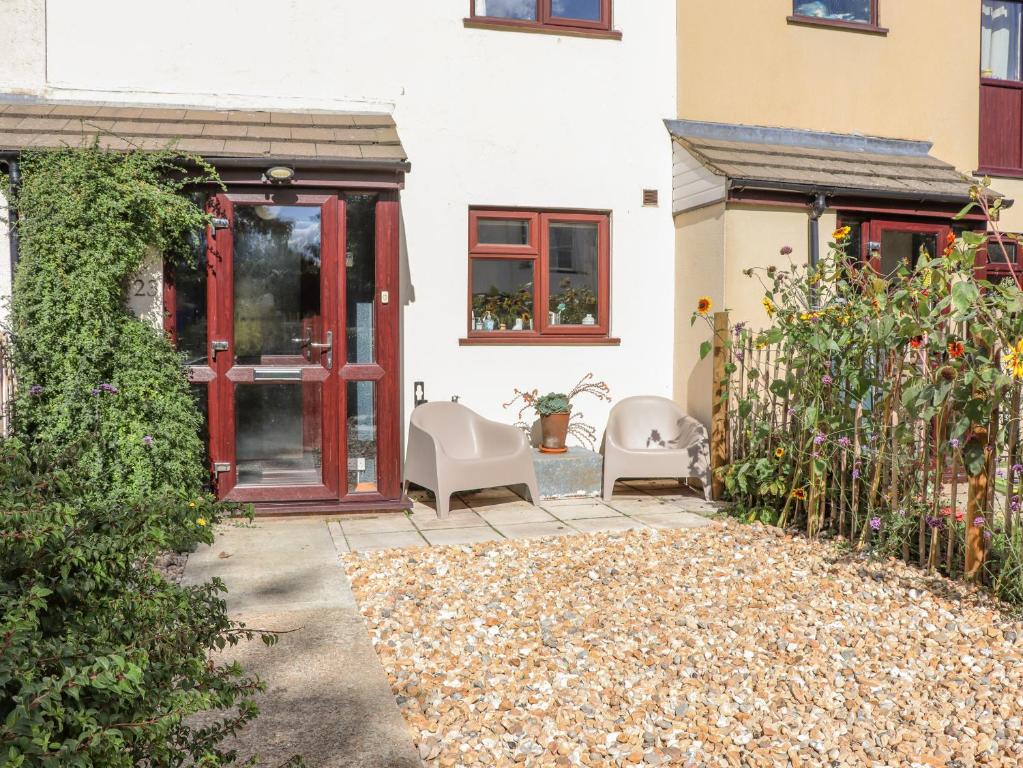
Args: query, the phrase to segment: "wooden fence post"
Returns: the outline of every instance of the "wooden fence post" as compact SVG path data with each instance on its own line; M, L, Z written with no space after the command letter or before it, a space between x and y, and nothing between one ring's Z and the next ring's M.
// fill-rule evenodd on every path
M720 500L724 493L724 481L719 477L717 469L727 464L729 454L728 403L728 380L725 367L730 353L725 344L729 337L729 317L727 312L717 312L714 316L713 351L712 419L710 440L711 445L712 493L713 500Z

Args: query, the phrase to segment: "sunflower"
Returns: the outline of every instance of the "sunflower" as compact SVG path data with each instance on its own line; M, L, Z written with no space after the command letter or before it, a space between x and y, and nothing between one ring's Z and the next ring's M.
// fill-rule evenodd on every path
M947 348L949 356L954 359L957 358L962 357L964 353L964 344L960 341L950 341Z
M805 500L806 496L806 491L802 488L797 488L791 492L791 497L799 501Z
M782 459L785 455L786 451L783 447L779 447L775 450L774 454L777 459Z
M851 227L847 226L844 226L837 229L833 232L833 239L837 242L841 242L847 239L851 232Z
M915 350L921 348L923 344L923 338L921 334L910 339L909 344L910 347Z
M1009 372L1015 379L1023 379L1023 337L1008 351L1005 360Z
M709 313L713 306L711 298L707 296L703 296L698 299L696 312L702 316L705 316Z
M776 306L770 298L765 297L762 301L762 303L769 317L773 317L776 311Z

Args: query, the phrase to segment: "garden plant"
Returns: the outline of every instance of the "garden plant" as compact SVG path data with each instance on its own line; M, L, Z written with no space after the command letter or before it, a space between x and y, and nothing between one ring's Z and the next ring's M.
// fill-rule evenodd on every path
M977 269L989 236L967 229L964 222L936 254L921 253L915 264L903 264L891 275L881 275L849 250L850 227L836 230L830 250L817 266L747 270L763 286L763 304L771 323L761 330L738 324L715 342L728 357L722 394L730 427L730 456L717 473L745 518L783 526L798 526L811 536L835 534L862 548L900 557L931 569L986 582L1007 600L1023 602L1023 530L1019 516L1023 477L1019 427L1023 376L1023 297L1015 273L1002 281L986 280ZM979 211L995 234L990 248L1002 248L1003 237L991 223L999 204L982 183L971 190L972 202L957 218ZM711 322L710 299L702 299L692 319Z

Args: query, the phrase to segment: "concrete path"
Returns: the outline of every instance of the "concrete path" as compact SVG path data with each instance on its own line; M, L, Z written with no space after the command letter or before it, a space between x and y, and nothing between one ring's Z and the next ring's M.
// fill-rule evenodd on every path
M224 653L267 682L267 692L258 698L262 714L236 741L243 758L259 754L263 765L276 766L294 754L301 754L311 768L417 768L422 765L372 645L324 519L257 520L254 524L226 523L220 528L214 547L202 547L188 558L184 583L199 583L218 575L228 586L227 602L232 616L253 628L296 631L281 636L279 644L269 649L257 639Z
M339 552L362 551L423 546L461 545L488 541L628 530L640 528L691 528L709 525L707 518L720 512L724 505L705 501L700 493L671 481L632 481L618 484L611 500L606 503L597 498L573 498L543 501L535 507L506 487L459 494L452 498L450 515L443 519L438 518L434 504L425 492L413 492L414 506L411 514L352 515L333 519L330 523L331 534Z

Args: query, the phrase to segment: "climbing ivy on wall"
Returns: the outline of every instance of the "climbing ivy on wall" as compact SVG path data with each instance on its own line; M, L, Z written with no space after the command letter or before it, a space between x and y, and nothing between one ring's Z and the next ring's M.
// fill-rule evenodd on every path
M126 287L152 248L172 262L184 262L207 219L202 209L184 193L193 185L217 183L215 171L197 158L184 158L172 152L112 152L95 147L28 152L21 157L21 184L12 201L19 218L20 254L14 281L11 321L19 393L15 409L15 429L19 435L57 450L74 447L81 473L98 481L94 491L105 499L133 502L167 492L197 493L205 481L199 414L180 360L163 332L134 317L125 307Z

